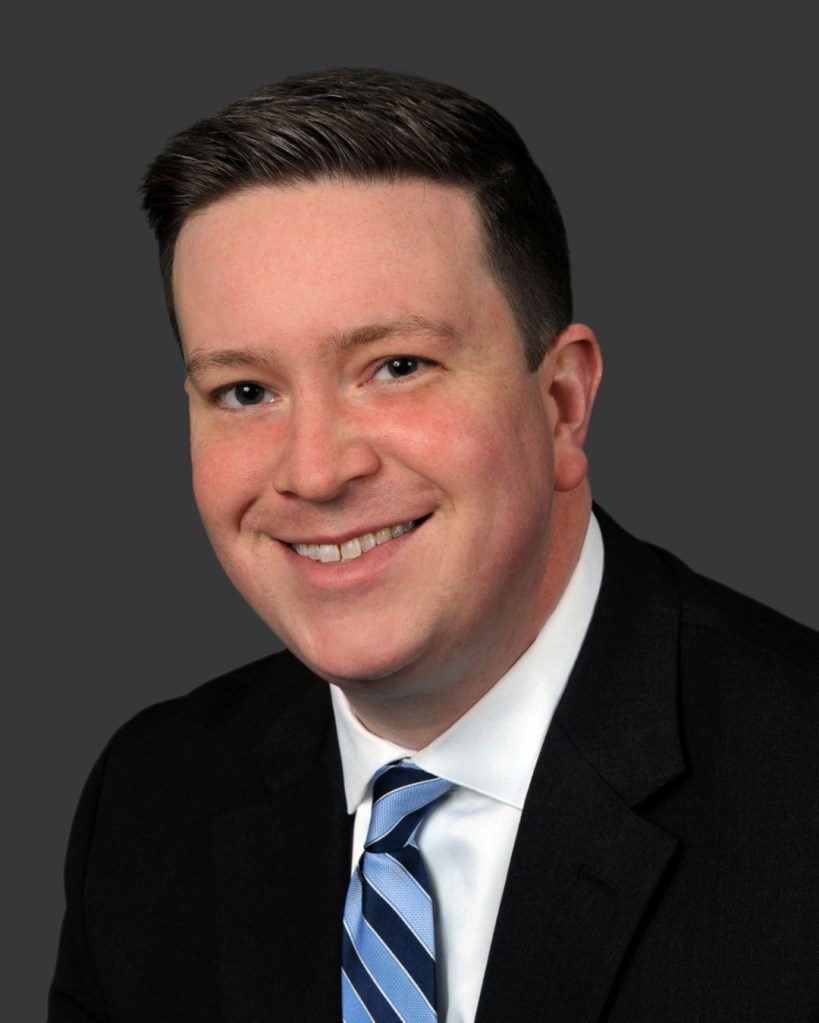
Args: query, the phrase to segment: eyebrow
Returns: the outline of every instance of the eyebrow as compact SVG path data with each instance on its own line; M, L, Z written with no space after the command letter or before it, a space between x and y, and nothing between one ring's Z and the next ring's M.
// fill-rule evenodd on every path
M212 368L245 366L269 366L269 361L265 355L250 348L233 348L210 351L196 351L185 362L185 366L188 376L194 377L199 373Z
M370 324L333 334L327 340L326 344L329 354L334 354L391 337L401 338L415 336L437 337L449 341L456 342L461 339L461 334L454 326L443 321L434 320L421 316L411 315L380 323Z
M449 342L461 341L461 334L452 324L415 315L411 315L379 323L369 324L333 333L323 340L323 355L328 357L392 337L399 339L417 336L436 337ZM265 353L249 347L194 352L185 362L187 374L192 377L208 369L228 367L269 367L270 360Z

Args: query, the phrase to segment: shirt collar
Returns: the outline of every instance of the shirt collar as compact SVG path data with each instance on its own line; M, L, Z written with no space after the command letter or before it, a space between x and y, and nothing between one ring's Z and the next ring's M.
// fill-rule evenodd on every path
M348 812L354 813L366 795L374 773L386 763L410 756L417 765L432 773L521 810L545 735L585 636L599 591L603 573L603 541L597 521L592 513L581 554L562 597L529 648L473 707L422 751L410 750L370 733L355 716L345 695L335 686L330 687L341 756Z

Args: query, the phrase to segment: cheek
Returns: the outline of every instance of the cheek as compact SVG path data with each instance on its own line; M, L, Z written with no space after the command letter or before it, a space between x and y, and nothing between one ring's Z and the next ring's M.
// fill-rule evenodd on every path
M237 521L245 509L257 496L266 476L264 455L268 449L263 438L255 435L260 431L246 430L235 434L218 436L211 433L199 432L194 428L192 432L191 456L194 494L203 520L208 530L226 527Z
M554 461L549 425L541 405L518 392L517 396L491 395L479 402L425 403L405 412L381 432L383 444L410 468L425 476L454 496L459 489L483 494L486 498L515 504L533 491L551 490Z

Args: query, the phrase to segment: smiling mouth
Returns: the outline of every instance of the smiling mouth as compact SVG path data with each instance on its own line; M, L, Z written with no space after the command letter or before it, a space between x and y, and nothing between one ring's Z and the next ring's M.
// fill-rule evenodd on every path
M355 537L341 544L290 544L291 548L300 556L324 563L350 562L357 559L374 548L389 542L413 530L422 520L412 520Z

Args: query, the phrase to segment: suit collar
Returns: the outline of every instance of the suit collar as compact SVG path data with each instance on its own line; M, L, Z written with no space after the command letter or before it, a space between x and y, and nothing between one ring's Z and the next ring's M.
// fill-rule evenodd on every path
M658 554L650 546L635 541L598 507L594 508L604 534L605 564L603 581L594 617L556 714L557 721L580 752L629 806L635 806L684 770L678 719L677 684L680 605L675 582Z
M604 536L606 558L603 583L592 623L548 733L528 793L499 913L476 1022L489 1023L498 1019L559 1019L564 1023L589 1023L600 1018L634 935L676 848L676 839L643 818L636 807L682 772L683 765L676 711L679 607L674 584L658 554L624 534L601 510L595 508Z

